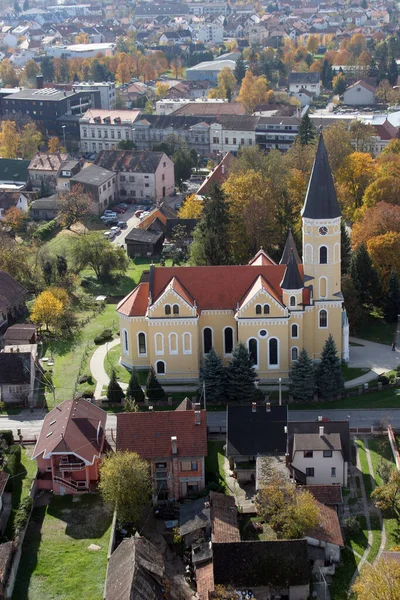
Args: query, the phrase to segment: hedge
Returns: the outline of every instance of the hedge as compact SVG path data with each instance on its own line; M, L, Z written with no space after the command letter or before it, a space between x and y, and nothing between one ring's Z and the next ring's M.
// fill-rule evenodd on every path
M33 507L33 500L29 495L22 500L18 509L15 515L14 524L13 523L15 533L19 533L23 530L28 521L29 516Z
M8 445L8 446L12 446L14 444L14 440L13 433L11 430L0 430L0 434L4 439Z

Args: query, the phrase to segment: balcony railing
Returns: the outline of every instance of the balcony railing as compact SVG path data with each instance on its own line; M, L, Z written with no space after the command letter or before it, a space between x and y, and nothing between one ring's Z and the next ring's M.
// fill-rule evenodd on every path
M58 465L60 470L67 471L76 471L81 470L85 468L85 464L84 462L77 459L73 459L63 458L60 461L59 465Z
M71 489L77 492L81 492L84 493L88 492L88 488L86 486L86 482L74 482L76 481L66 479L57 475L55 475L53 479L54 482ZM83 485L78 485L78 483L85 484Z

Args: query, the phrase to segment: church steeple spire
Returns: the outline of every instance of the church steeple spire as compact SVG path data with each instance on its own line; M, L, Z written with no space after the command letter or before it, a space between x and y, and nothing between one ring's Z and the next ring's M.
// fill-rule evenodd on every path
M333 219L341 216L341 211L337 199L330 167L322 133L319 136L318 146L308 187L303 208L301 214L303 218L324 220L322 219Z
M291 229L289 229L288 235L282 255L281 259L279 264L283 264L287 265L290 257L291 251L293 252L295 260L297 264L301 264L301 260L298 253L293 235Z
M298 290L303 288L303 282L298 269L298 265L294 256L293 248L291 249L289 258L283 279L280 285L283 290Z

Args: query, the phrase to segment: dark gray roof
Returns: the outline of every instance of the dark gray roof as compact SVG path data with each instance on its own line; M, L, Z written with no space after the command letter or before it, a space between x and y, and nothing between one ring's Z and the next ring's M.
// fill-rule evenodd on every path
M301 264L301 260L298 253L293 235L291 229L289 229L288 237L287 238L283 252L282 257L279 264L288 264L290 256L292 250L294 257L297 264Z
M294 434L319 434L319 427L324 426L324 434L329 435L335 433L339 433L340 437L344 460L350 463L351 458L349 421L305 421L299 422L293 421L289 421L288 426L288 447L289 455L292 456L293 450L293 444Z
M24 342L26 343L30 343L30 341L36 332L37 330L37 326L33 324L22 323L24 324L15 324L9 327L4 334L4 338L6 345L15 344L16 342L20 343Z
M27 293L24 287L20 284L10 275L7 272L0 270L0 312L5 312L19 302L25 297Z
M205 123L209 125L216 122L215 117L195 116L185 116L163 115L151 115L145 114L135 122L135 129L147 120L149 128L156 129L189 129L192 127L201 123Z
M51 210L57 210L59 205L57 193L46 198L42 198L35 200L31 203L31 210L40 210L44 209Z
M97 156L95 160L95 164L104 169L121 172L153 173L156 171L165 153L161 152L126 150L102 150Z
M21 385L30 383L31 354L27 352L13 353L0 352L0 384L12 384Z
M26 183L28 179L28 168L31 160L8 159L0 158L0 181L5 181Z
M19 100L26 100L47 101L45 102L54 101L58 101L62 100L67 97L71 97L81 93L82 92L66 91L53 88L44 88L42 89L24 89L10 95L6 97L6 101Z
M301 214L303 218L318 219L333 219L341 216L341 211L338 203L337 198L327 154L322 134L320 134L318 145L313 167L311 174L304 204Z
M291 72L288 78L289 84L319 84L321 76L319 72Z
M145 538L135 536L122 541L113 553L109 559L105 592L105 600L162 600L164 596L164 590L162 582L164 575L164 569L163 558L157 549Z
M280 285L283 290L298 290L303 288L303 282L298 269L298 265L294 256L293 250L291 250L288 263L286 269L283 279Z
M250 456L274 453L285 454L287 446L285 428L287 424L287 406L272 406L270 412L267 412L265 405L256 407L256 412L253 412L251 404L240 406L228 406L227 423L227 456Z
M296 450L302 451L307 450L323 451L324 450L342 450L340 435L339 433L324 434L322 437L318 433L312 434L307 434L295 433L294 435Z
M300 540L247 541L228 543L213 543L214 584L230 586L236 588L273 587L285 587L306 585L310 582L311 570L308 560L307 542L304 538Z
M155 244L160 238L164 235L162 231L155 232L150 230L146 230L135 228L129 232L125 238L125 242L138 242Z
M220 115L213 120L216 121L222 125L224 129L236 131L255 131L260 118L259 116L247 115Z
M189 503L185 503L180 506L180 534L183 536L200 529L207 527L211 527L209 497L207 496L193 501Z
M100 186L107 182L115 173L112 171L105 168L94 165L90 165L82 170L71 178L71 184L75 183L80 184L87 184L95 186Z

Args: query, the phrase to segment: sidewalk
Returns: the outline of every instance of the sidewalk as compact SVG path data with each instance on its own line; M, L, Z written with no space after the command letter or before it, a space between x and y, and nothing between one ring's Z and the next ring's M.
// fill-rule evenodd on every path
M98 347L93 354L90 360L90 370L91 374L96 381L95 394L95 399L100 399L102 396L102 392L103 386L107 386L109 382L109 378L104 367L104 361L109 350L120 344L120 339L117 338ZM126 387L126 384L122 384L121 387Z

